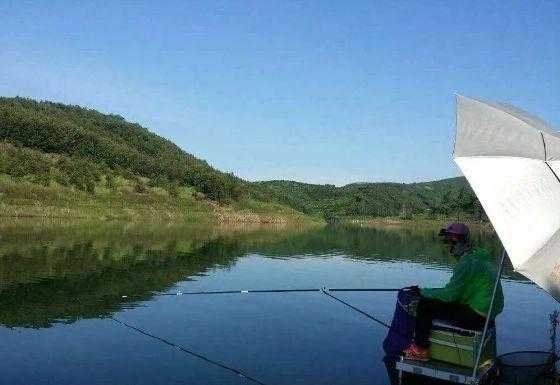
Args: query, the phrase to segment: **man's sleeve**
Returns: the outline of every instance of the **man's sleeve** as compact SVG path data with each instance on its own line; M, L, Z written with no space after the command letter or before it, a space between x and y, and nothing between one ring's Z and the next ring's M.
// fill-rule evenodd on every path
M467 282L469 269L469 264L465 263L459 263L456 267L450 280L444 288L425 288L421 289L421 295L427 298L436 299L445 302L453 302L458 300Z

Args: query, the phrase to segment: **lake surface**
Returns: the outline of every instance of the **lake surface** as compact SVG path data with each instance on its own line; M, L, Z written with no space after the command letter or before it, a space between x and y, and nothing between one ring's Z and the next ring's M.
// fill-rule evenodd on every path
M161 224L59 224L22 221L0 224L0 384L253 384L250 380L115 322L112 317L214 361L239 370L267 385L296 384L390 384L381 345L387 329L319 292L297 293L226 294L188 296L162 295L168 293L210 290L320 288L396 288L417 284L421 286L441 286L447 281L454 263L438 240L436 227L331 228L221 227ZM499 352L550 348L548 315L558 307L552 298L507 268L503 283L506 305L497 322ZM386 322L390 322L395 305L395 293L336 293L341 298ZM476 232L474 241L498 256L501 244L491 234Z

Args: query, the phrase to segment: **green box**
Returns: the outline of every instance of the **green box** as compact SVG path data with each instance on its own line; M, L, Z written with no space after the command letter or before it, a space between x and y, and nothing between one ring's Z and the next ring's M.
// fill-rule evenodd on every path
M482 336L482 332L458 328L451 326L434 323L430 336L431 348L431 359L466 367L473 368L475 363ZM496 339L495 326L488 329L484 344L483 351L481 356L480 365L483 365L494 360L496 356Z

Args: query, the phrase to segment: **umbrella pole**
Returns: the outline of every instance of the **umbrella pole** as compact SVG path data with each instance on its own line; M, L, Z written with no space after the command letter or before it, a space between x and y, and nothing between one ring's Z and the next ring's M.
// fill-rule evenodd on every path
M473 383L476 383L476 377L482 353L484 346L485 339L488 329L491 317L491 315L498 286L500 282L502 273L503 271L506 253L505 249L502 250L501 260L498 273L494 287L487 318L484 327L479 348L477 354L472 376Z

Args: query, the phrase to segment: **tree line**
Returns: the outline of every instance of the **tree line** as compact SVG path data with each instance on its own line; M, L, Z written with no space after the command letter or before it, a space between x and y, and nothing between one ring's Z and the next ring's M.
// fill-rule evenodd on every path
M442 217L465 216L480 220L486 220L485 213L476 196L464 178L460 177L430 182L403 184L405 183L356 183L339 187L332 185L318 185L287 181L275 181L259 182L264 186L273 191L281 201L305 213L312 214L322 214L329 220L340 216L385 217L400 217L404 219L410 219L418 217Z
M26 172L36 176L39 181L46 183L47 178L63 184L70 184L80 189L90 191L103 173L109 176L118 175L137 180L145 177L155 186L171 189L175 186L192 186L213 200L224 202L241 199L251 194L250 184L231 174L218 171L205 162L184 151L171 142L152 133L138 124L126 122L121 116L103 114L91 109L48 102L40 102L23 98L0 98L0 140L22 150L12 150L4 156L4 172L16 176ZM40 155L23 149L36 150L49 155L52 159Z

